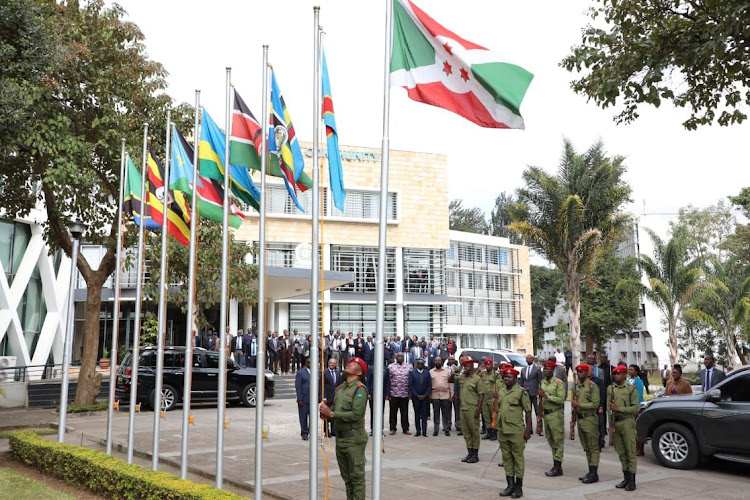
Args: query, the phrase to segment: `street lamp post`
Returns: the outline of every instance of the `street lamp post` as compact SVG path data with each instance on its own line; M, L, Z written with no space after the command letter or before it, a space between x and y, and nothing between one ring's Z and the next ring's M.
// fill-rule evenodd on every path
M74 323L74 294L77 266L77 259L79 251L79 240L87 228L83 223L71 222L68 228L73 240L72 244L71 261L71 271L69 287L67 324L65 329L64 338L62 377L60 396L60 403L58 433L58 442L64 442L66 423L69 381L69 374L72 352L72 342Z

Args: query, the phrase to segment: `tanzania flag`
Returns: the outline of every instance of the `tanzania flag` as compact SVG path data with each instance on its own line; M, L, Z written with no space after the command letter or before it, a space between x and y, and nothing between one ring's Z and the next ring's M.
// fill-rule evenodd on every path
M258 152L261 148L261 130L258 122L246 104L235 90L234 95L233 115L230 142L230 157L233 164L250 169L259 171L261 166L261 160ZM280 167L278 157L270 154L266 174L276 177L285 177ZM312 179L303 170L296 184L296 188L303 192L312 187Z
M220 181L224 181L224 161L225 135L212 119L204 108L199 151L199 166L201 176ZM254 184L247 169L232 163L230 170L230 180L232 192L235 196L258 211L260 207L259 203L260 193Z
M172 151L171 155L172 161L172 166L170 174L170 188L184 192L188 197L192 197L193 155L193 149L174 126L172 134ZM219 222L223 222L223 202L224 196L223 185L218 181L198 176L198 215ZM229 224L236 229L240 227L245 215L238 207L232 203Z
M270 153L278 159L285 183L291 197L298 209L303 212L305 211L297 199L294 187L303 172L304 162L291 119L275 78L275 72L271 72L271 120L272 132L269 136L268 148Z
M144 228L148 230L155 230L161 227L158 223L151 219L151 211L149 205L142 203L141 197L142 185L142 177L132 159L128 156L126 174L123 204L123 213L131 215L136 225L140 227L142 215L145 222Z
M344 212L344 206L346 195L343 180L343 169L340 156L336 126L330 85L325 54L323 51L322 56L322 91L323 97L322 116L326 128L328 159L329 167L329 181L334 200L334 204L339 211Z
M149 151L148 156L148 204L151 208L152 219L163 226L164 203L167 205L167 230L181 245L188 246L190 237L190 216L184 193L177 191L173 192L165 188L163 179L164 175L163 165L155 160Z
M409 0L393 0L393 32L390 82L392 86L401 86L407 89L409 99L447 109L483 127L524 129L524 122L519 110L521 103L533 77L531 73L520 67L503 61L501 57L481 46L464 39L439 24Z

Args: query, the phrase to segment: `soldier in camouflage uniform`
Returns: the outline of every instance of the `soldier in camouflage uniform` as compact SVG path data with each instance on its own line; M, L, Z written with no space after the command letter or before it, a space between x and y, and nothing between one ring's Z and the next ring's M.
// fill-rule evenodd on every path
M483 365L484 369L480 373L482 389L485 396L481 411L482 415L483 423L486 433L481 439L497 440L497 431L491 426L493 406L493 400L489 395L493 393L497 378L492 359L484 359Z
M598 467L600 457L598 419L598 411L600 400L599 387L588 378L590 366L584 363L576 367L578 379L575 390L576 397L571 404L577 415L579 437L587 458L589 469L587 474L578 478L584 483L588 484L598 482ZM571 420L571 429L574 424Z
M480 377L474 371L474 360L468 357L462 360L461 363L465 372L457 378L460 386L460 394L461 404L460 413L461 427L466 444L468 452L467 456L462 459L462 462L470 463L474 463L478 462L478 450L480 445L479 422L480 411L483 403L484 395L482 390ZM449 383L456 380L455 372L449 376Z
M553 459L553 468L545 473L547 477L563 476L562 465L564 450L565 429L564 424L564 405L567 395L567 384L553 375L557 364L551 361L544 361L543 366L543 372L544 376L538 393L540 400L540 408L543 408L542 414L544 422L544 432L548 443L552 451Z
M502 379L496 383L495 390L498 400L498 413L497 417L498 433L498 441L502 453L506 474L507 488L500 492L500 496L509 496L513 498L519 498L523 496L522 486L525 467L524 453L526 441L530 438L532 430L531 415L532 404L528 392L516 383L519 372L513 368L507 367L502 370Z
M322 418L333 419L336 431L336 456L341 476L345 483L347 500L364 500L366 496L365 465L365 448L368 441L368 435L364 427L365 412L367 407L368 395L366 387L359 379L367 373L367 365L363 359L353 356L346 365L344 372L346 379L336 390L332 410L324 403L320 405L320 414Z
M610 431L614 436L615 447L620 459L624 477L623 481L617 484L615 488L623 488L627 491L632 491L636 489L635 479L637 462L636 457L636 432L635 415L639 409L639 402L636 388L625 381L627 370L626 366L617 366L612 371L614 382L609 388L607 394Z

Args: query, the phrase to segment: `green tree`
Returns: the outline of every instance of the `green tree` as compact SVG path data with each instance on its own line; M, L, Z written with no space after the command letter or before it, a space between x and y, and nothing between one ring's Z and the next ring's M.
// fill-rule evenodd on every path
M737 257L745 264L750 264L750 224L735 224L734 233L728 236L726 240L721 244L721 248L725 249ZM730 202L741 211L745 218L750 218L750 188L744 187L737 196L729 196Z
M205 328L209 326L205 318L204 311L210 309L221 302L222 224L206 219L201 219L198 225L197 252L196 295L196 328ZM230 229L229 273L228 296L244 303L257 303L256 283L258 276L257 266L249 263L251 254L256 253L256 249L234 239L233 233ZM183 286L168 287L167 302L179 304L183 313L187 313L187 301L189 273L189 248L184 246L169 235L168 242L167 278L168 283L179 283ZM161 248L161 232L148 232L147 259L150 263L149 272L150 278L144 287L145 295L157 301L160 276Z
M544 322L547 317L553 314L558 304L565 295L565 279L563 273L558 268L551 268L543 266L531 265L530 270L531 299L532 313L532 327L534 339L535 349L541 348L544 342Z
M449 229L454 230L482 234L487 234L488 230L488 225L483 211L479 207L469 208L463 208L463 200L457 199L449 202Z
M630 225L630 217L622 212L623 205L630 200L631 187L622 179L625 172L624 159L619 156L611 158L606 156L602 142L597 142L583 154L578 154L571 143L566 140L557 175L551 175L537 167L530 167L522 174L526 185L518 190L518 199L520 206L512 210L513 222L510 227L519 234L524 242L552 262L565 276L569 314L571 346L575 364L579 363L581 350L580 325L580 285L588 278L594 267L598 254L612 241L618 238L622 230Z
M689 308L689 302L700 288L710 286L707 282L701 281L702 271L693 263L689 262L687 249L684 239L678 234L671 237L669 241L665 243L653 231L646 229L653 243L654 249L654 258L642 254L638 256L638 263L641 270L648 278L649 286L645 286L638 280L624 280L617 284L617 288L626 291L635 291L646 297L656 305L664 315L667 323L669 335L668 344L670 355L670 365L675 364L678 360L678 353L677 333L678 323L684 319L684 311Z
M635 1L598 0L589 12L592 22L582 31L582 44L572 47L572 53L560 63L565 69L584 74L571 84L574 91L585 95L603 108L616 105L620 101L625 108L615 117L618 122L630 122L638 118L638 107L643 104L659 106L663 100L671 100L673 105L690 109L690 116L683 124L688 130L717 120L720 125L740 123L748 117L742 109L750 100L750 60L747 56L750 40L747 20L750 15L750 1L639 0Z
M699 208L692 205L680 208L677 221L669 223L672 234L679 233L684 241L688 260L694 261L701 266L706 265L713 256L721 261L725 260L726 251L723 250L723 246L733 231L735 224L735 220L728 205L723 200L706 208Z
M741 263L735 256L724 263L716 258L711 258L707 270L707 278L712 287L704 287L695 297L692 306L684 312L686 316L720 334L725 342L727 360L731 366L735 367L743 365L747 362L745 354L741 347L743 340L747 340L748 328L748 321L750 317L750 267Z
M490 216L488 231L492 236L505 237L509 239L512 244L521 244L521 240L517 233L510 230L509 226L513 221L511 215L512 207L518 203L513 194L503 192L496 197L495 204Z
M171 99L162 92L166 86L164 67L147 57L142 34L135 24L123 20L124 12L117 4L106 6L102 0L62 3L46 0L31 0L41 18L40 46L29 50L47 50L50 38L54 49L41 74L35 74L18 84L26 91L23 110L24 127L18 129L11 142L0 141L0 178L4 184L0 198L0 206L16 216L24 216L41 200L46 210L45 238L53 250L60 248L69 256L73 245L67 228L72 219L88 226L84 239L88 242L105 246L107 251L96 269L81 253L76 264L87 285L83 337L83 352L75 404L91 404L99 391L101 378L95 371L98 349L102 286L115 269L116 204L119 188L121 139L125 138L132 151L140 151L143 123L151 122L156 151L162 150L166 109L173 106ZM179 122L186 108L175 114ZM26 39L27 44L33 44L35 39Z
M554 330L555 338L551 344L557 347L563 348L569 344L570 330L568 322L566 321L564 317L560 317L556 325Z
M615 245L611 245L602 252L597 260L591 278L587 280L581 290L581 333L586 339L586 352L594 352L594 345L598 353L602 353L602 344L615 336L618 331L634 331L640 323L639 313L639 296L636 290L617 290L617 284L623 280L637 281L641 278L634 258L621 258L617 253Z

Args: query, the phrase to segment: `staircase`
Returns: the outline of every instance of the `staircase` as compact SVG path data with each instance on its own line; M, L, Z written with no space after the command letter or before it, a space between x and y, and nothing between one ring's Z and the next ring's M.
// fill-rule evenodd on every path
M276 375L274 381L274 391L275 389L274 399L296 399L295 382L295 374L290 375Z
M60 396L61 382L59 381L31 381L28 385L28 407L54 408L60 405ZM69 381L68 396L68 404L72 404L75 398L77 387L77 379L73 379ZM106 400L108 396L109 379L102 380L101 389L96 399L99 400ZM292 389L294 389L293 381L292 379Z

